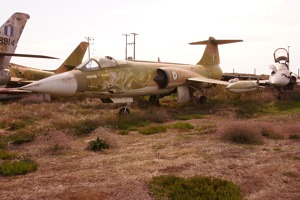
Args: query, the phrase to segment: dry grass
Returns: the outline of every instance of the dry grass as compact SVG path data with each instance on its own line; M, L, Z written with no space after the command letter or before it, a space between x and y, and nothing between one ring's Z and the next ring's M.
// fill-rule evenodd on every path
M300 199L299 184L300 177L299 166L300 150L299 139L290 139L290 135L299 134L300 127L299 116L293 109L283 110L278 109L276 115L261 113L242 120L236 118L237 104L219 101L221 104L211 103L203 107L190 105L186 107L164 105L160 108L133 107L131 112L139 116L133 120L139 119L148 120L150 124L156 123L167 126L179 122L173 118L182 112L183 116L199 113L201 117L193 118L183 121L192 125L196 128L190 130L169 128L164 132L151 135L143 135L134 129L128 130L128 135L120 135L114 123L120 120L116 115L118 110L116 105L100 104L95 100L89 100L69 102L65 100L51 103L13 103L0 105L2 113L1 123L3 119L17 119L23 121L27 116L34 121L21 129L30 129L36 136L34 141L19 145L7 144L6 151L23 155L37 162L39 166L37 171L25 175L6 177L0 177L0 199L151 199L146 183L154 177L162 175L172 175L181 177L206 176L232 181L241 187L242 193L245 199ZM239 145L221 140L220 136L226 128L231 128L236 120L261 134L264 145ZM84 119L97 120L97 128L87 134L78 137L70 133L76 123ZM95 152L86 150L89 143L98 137L107 142L111 148L99 152ZM0 137L6 137L19 130L7 130L4 125L0 130ZM261 133L268 132L264 138ZM275 139L278 134L281 138Z

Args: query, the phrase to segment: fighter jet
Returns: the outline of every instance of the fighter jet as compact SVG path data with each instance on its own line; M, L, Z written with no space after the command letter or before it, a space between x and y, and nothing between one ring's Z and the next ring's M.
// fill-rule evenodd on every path
M10 63L8 67L11 77L7 87L19 87L26 84L45 78L53 75L56 74L72 70L80 64L82 63L82 60L88 47L88 42L81 42L74 50L64 62L57 69L52 71L46 70L42 70L34 68L27 67L20 65L12 63Z
M27 21L30 17L28 14L24 13L17 12L12 15L0 28L0 87L5 87L8 82L9 82L11 77L10 76L9 70L7 69L12 56L25 57L43 58L47 58L56 59L56 58L48 56L39 55L23 54L18 54L14 53L16 49L19 39L22 33Z
M128 60L117 60L109 56L103 57L94 57L87 60L71 71L52 76L21 87L21 89L37 92L63 96L71 96L78 93L100 98L105 102L109 101L116 102L132 102L134 96L149 96L153 99L163 95L168 95L174 92L177 92L177 101L181 103L189 101L193 98L197 99L199 103L203 103L206 99L204 89L216 84L227 85L227 90L239 93L240 88L230 87L232 83L219 80L222 76L222 71L219 65L220 61L218 45L239 42L243 40L217 40L210 36L208 40L198 42L190 43L192 45L206 45L206 48L200 61L196 65L159 62ZM250 85L246 83L243 88L243 92L253 91L259 87L256 83Z
M289 52L284 48L278 48L278 50L277 48L273 54L275 63L275 64L269 66L272 71L268 81L265 83L275 87L278 92L278 99L281 99L281 95L283 91L288 90L293 90L294 85L300 85L300 79L297 78L297 75L289 70Z

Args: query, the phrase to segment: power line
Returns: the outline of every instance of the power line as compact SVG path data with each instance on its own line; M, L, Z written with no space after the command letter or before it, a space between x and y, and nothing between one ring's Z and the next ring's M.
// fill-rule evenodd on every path
M90 45L95 43L93 43L94 41L94 39L93 38L88 36L89 37L85 37L88 43L88 58L90 58Z

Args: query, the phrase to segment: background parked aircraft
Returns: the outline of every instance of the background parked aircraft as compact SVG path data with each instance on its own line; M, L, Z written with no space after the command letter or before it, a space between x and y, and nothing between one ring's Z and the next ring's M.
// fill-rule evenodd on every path
M179 64L173 63L140 61L128 60L117 60L111 57L107 56L103 58L91 58L84 62L72 71L67 72L49 77L22 87L22 89L31 91L64 96L71 96L77 93L83 93L91 96L98 97L105 100L109 99L113 102L125 102L132 101L132 97L137 96L145 96L149 95L153 97L157 97L175 92L177 93L177 101L180 103L186 102L194 98L202 104L206 99L205 93L204 89L216 84L220 84L230 86L231 83L219 80L222 76L222 71L219 65L220 63L218 45L237 42L241 42L243 40L217 40L210 36L209 40L191 43L192 45L205 44L206 48L200 61L195 65ZM257 84L247 85L244 85L243 92L252 90L258 88ZM232 87L227 89L230 91L235 88Z
M27 67L20 65L12 63L9 64L8 68L10 72L11 76L11 80L8 83L8 87L17 87L36 81L53 75L59 73L65 72L73 69L83 62L82 61L88 47L88 42L81 42L74 50L69 56L57 69L52 71L46 70L42 70L34 68Z
M21 54L16 54L15 51L17 47L18 42L25 26L27 21L30 17L29 15L25 13L21 13L17 12L12 15L0 28L0 87L5 87L8 82L9 82L11 77L10 76L9 70L7 69L12 56L24 57L45 58L49 58L53 59L53 57L45 56L41 55Z
M294 85L300 85L300 79L297 78L297 74L294 73L289 70L289 63L290 61L289 56L289 52L284 48L279 48L275 50L274 55L273 53L275 63L274 65L270 65L270 69L272 70L271 74L267 83L268 84L274 87L275 87L278 92L278 99L282 98L281 97L282 92L286 90L293 90Z

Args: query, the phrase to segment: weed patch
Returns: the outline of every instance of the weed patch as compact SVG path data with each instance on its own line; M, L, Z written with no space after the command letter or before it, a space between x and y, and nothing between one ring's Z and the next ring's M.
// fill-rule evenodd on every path
M221 138L225 140L240 144L245 144L256 145L263 144L263 140L259 130L257 127L256 123L238 122L234 122L236 123L231 123L226 125L226 126L221 134Z
M18 156L17 155L16 153L13 153L3 150L0 149L0 159L7 160L14 159Z
M12 131L19 130L24 128L29 125L33 124L34 120L33 120L29 118L30 119L12 119L14 120L9 119L5 119L0 122L0 128Z
M173 124L167 127L170 128L185 130L193 129L195 128L192 124L185 122L180 122Z
M150 126L152 127L147 127L139 129L139 132L144 135L148 135L164 132L168 131L167 130L166 126Z
M199 127L198 126L196 130L202 134L211 134L217 131L216 125L214 124L208 124L204 125Z
M179 115L175 116L175 119L182 120L198 119L204 118L203 117L203 115L201 114L188 114L186 115Z
M82 120L81 120L75 124L74 124L73 128L74 130L74 134L77 136L84 135L88 134L93 131L97 128L98 128L98 124L97 119L93 120L95 119L84 119Z
M63 154L63 153L66 148L67 147L57 144L56 144L52 146L47 149L50 154L54 156L60 155Z
M240 192L240 187L232 182L216 178L196 176L191 178L186 178L188 179L172 176L160 176L158 177L154 177L148 184L149 189L151 194L154 198L158 200L167 199L229 199L238 200L242 199L241 190Z
M260 124L261 130L261 134L262 136L267 138L276 140L280 139L284 139L283 135L280 134L274 127L273 124L272 124L262 123L264 124Z
M99 139L99 137L97 137L97 139L93 141L90 141L88 146L88 150L89 149L93 151L100 151L104 149L108 149L109 147L109 145L103 140Z
M32 142L35 138L36 137L35 134L27 132L28 131L22 130L20 131L19 131L9 136L8 137L9 141L13 144L18 145L25 143Z
M3 136L0 136L0 151L2 149L6 149L8 142L7 138Z
M299 140L300 139L300 135L295 134L291 134L289 137L290 139L295 140Z
M32 160L28 159L22 159L24 160L16 161L4 161L4 162L0 164L0 174L4 176L7 176L20 175L35 171L37 170L38 166L38 164Z

